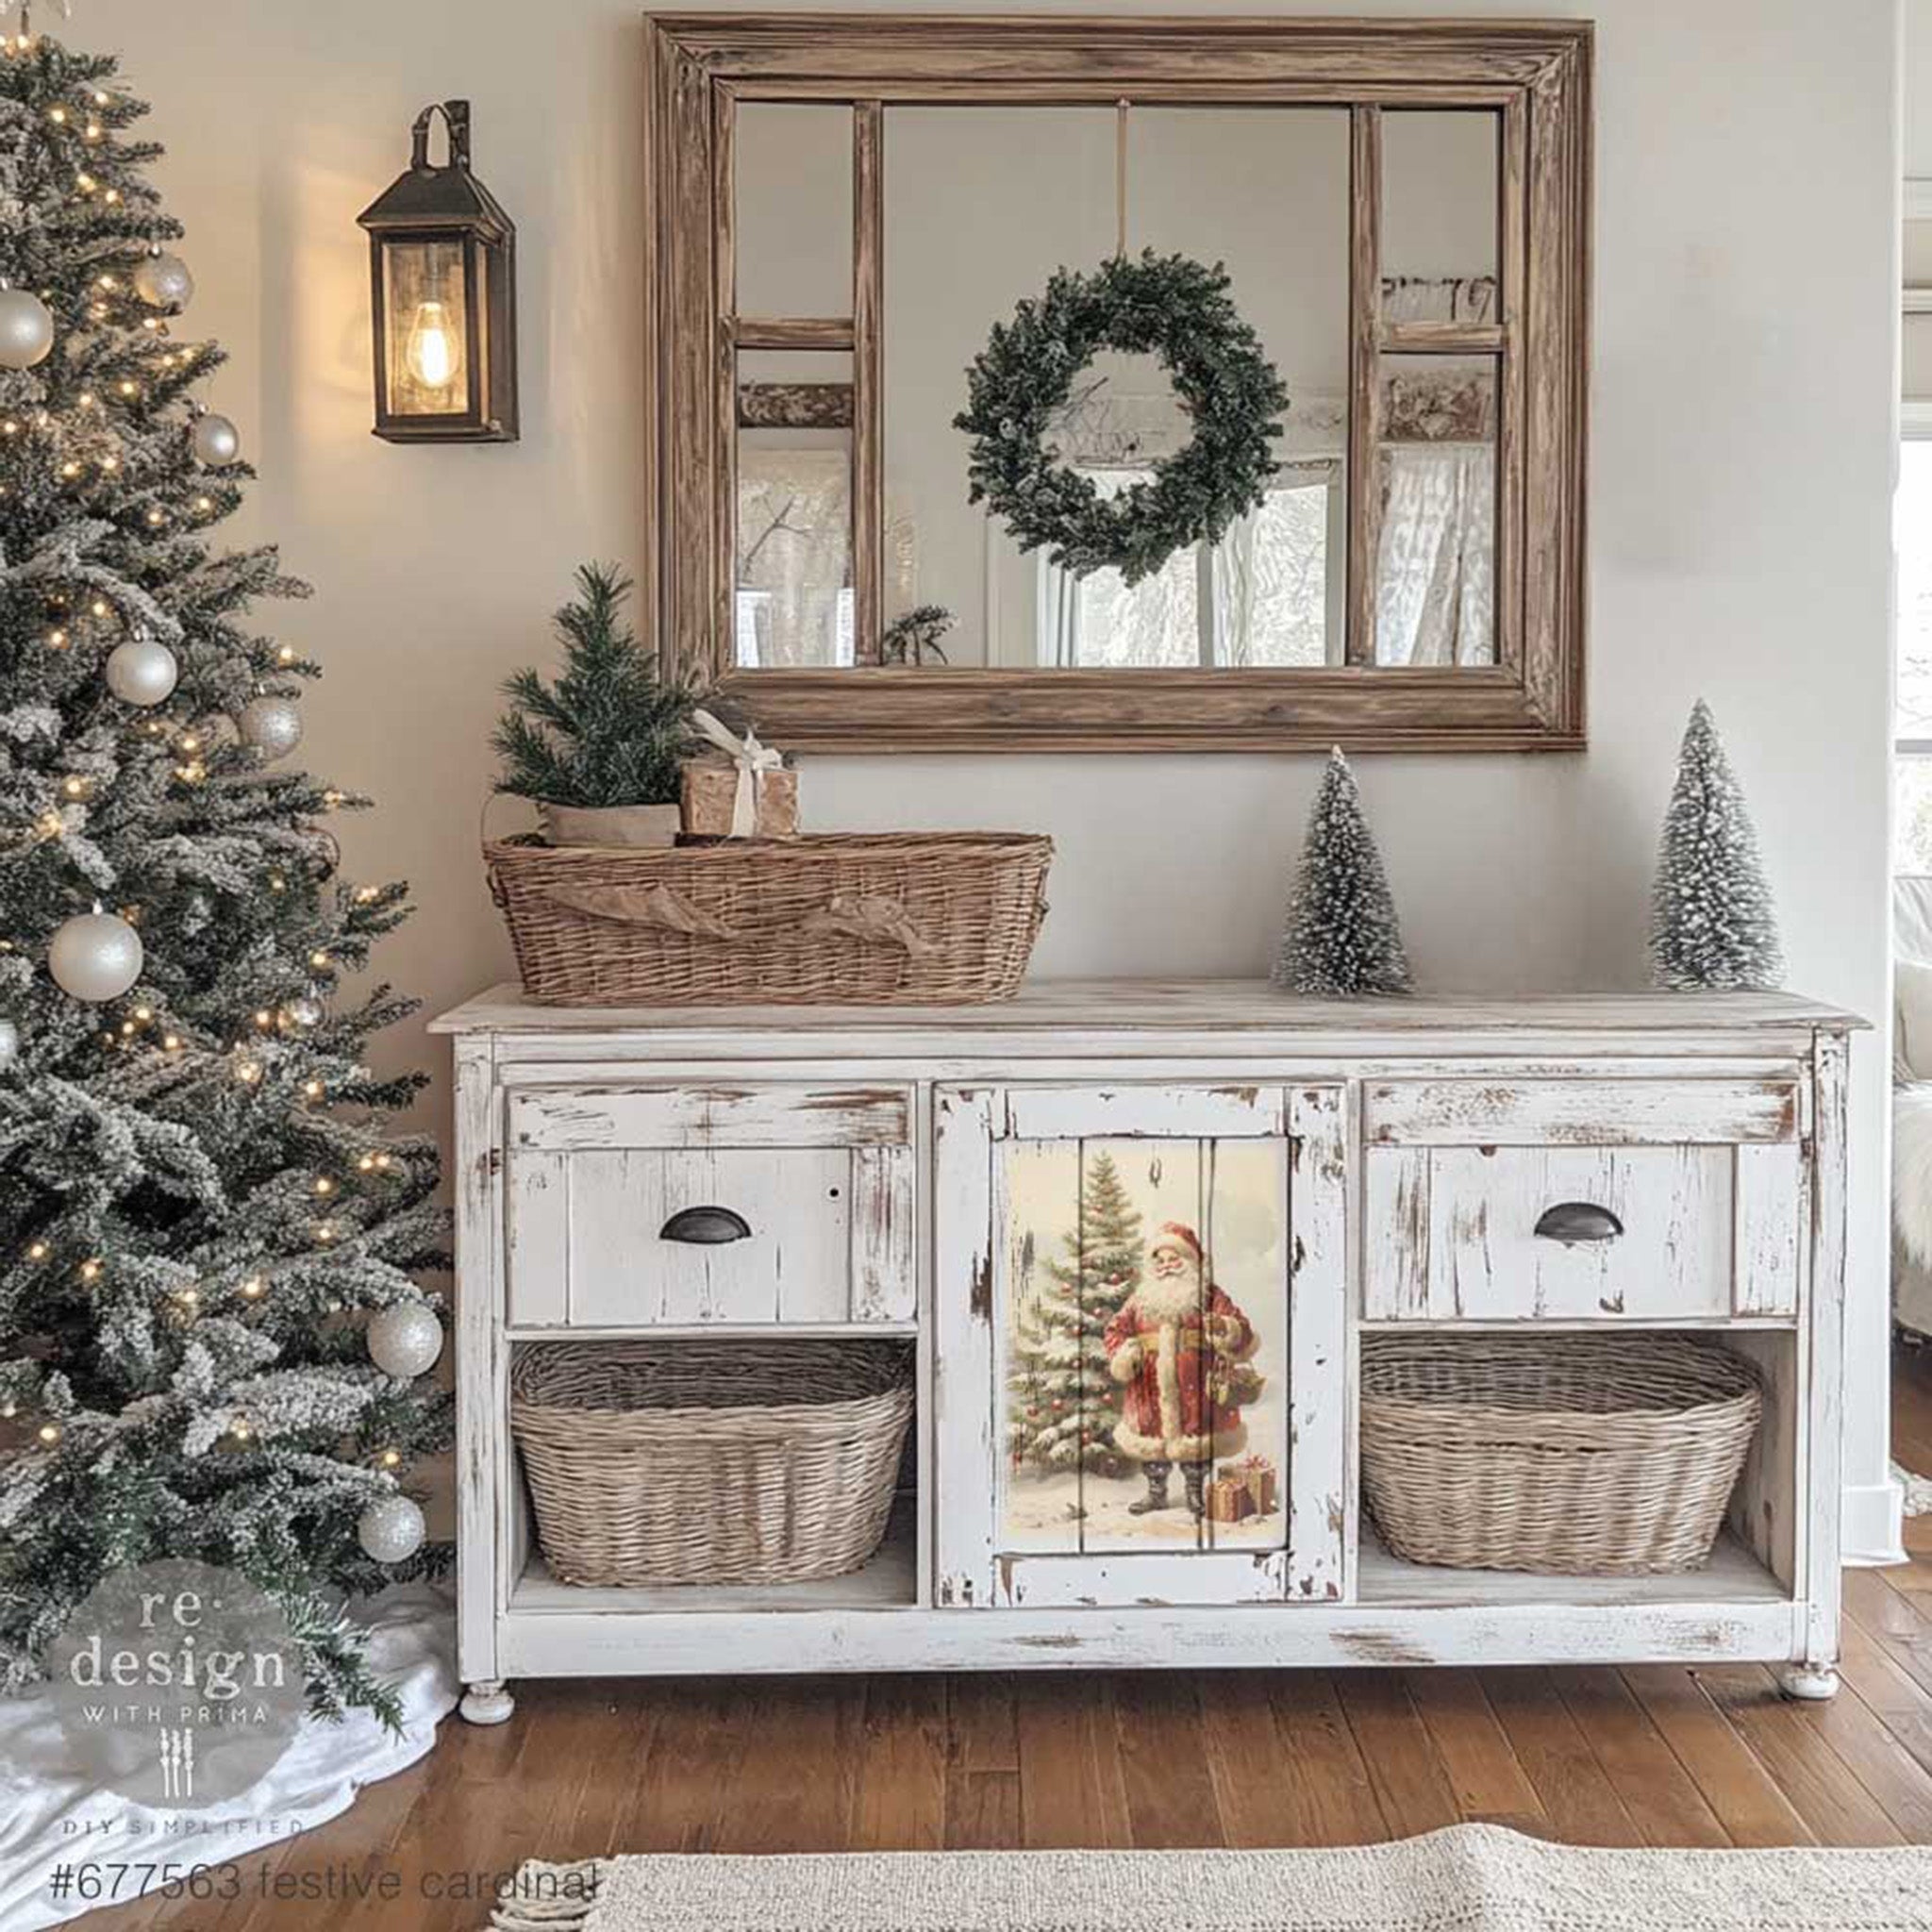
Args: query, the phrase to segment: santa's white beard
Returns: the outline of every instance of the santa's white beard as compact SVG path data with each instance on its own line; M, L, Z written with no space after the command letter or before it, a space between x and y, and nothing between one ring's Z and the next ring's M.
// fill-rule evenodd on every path
M1143 1318L1160 1324L1177 1321L1189 1314L1201 1311L1203 1307L1203 1290L1198 1271L1190 1271L1167 1276L1155 1276L1143 1281L1132 1299L1132 1305Z

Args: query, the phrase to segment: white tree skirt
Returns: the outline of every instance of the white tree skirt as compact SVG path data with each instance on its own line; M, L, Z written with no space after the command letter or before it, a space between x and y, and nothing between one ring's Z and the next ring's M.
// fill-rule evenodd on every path
M166 1812L134 1805L76 1779L43 1690L0 1700L0 1924L10 1932L33 1932L142 1890L137 1866L219 1864L322 1824L349 1808L360 1787L389 1777L423 1757L434 1742L436 1727L456 1703L453 1611L447 1592L420 1584L373 1600L358 1612L371 1628L371 1661L397 1689L404 1707L405 1733L397 1739L364 1711L337 1725L309 1720L268 1777L243 1797L199 1812ZM59 1866L93 1867L105 1888L124 1867L119 1892L55 1899L50 1880Z

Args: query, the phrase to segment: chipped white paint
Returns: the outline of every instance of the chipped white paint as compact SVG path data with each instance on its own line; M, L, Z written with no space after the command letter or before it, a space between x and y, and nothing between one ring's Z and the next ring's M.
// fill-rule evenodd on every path
M909 1140L909 1096L903 1089L846 1090L796 1086L715 1082L673 1088L577 1085L520 1090L510 1096L508 1140L512 1148L584 1149L721 1147L784 1148L904 1144Z
M910 1145L855 1146L851 1158L851 1316L857 1321L882 1322L912 1319L916 1307L916 1286L914 1263L916 1164Z
M1800 1148L1796 1142L1727 1146L1690 1142L1629 1146L1370 1146L1366 1152L1369 1241L1363 1309L1371 1321L1623 1318L1650 1323L1740 1316L1795 1317L1800 1241ZM1536 1233L1544 1211L1562 1204L1595 1205L1614 1215L1624 1230L1607 1241L1566 1241Z
M1289 1539L1286 1595L1296 1602L1337 1601L1346 1593L1349 1461L1347 1404L1340 1398L1349 1383L1347 1209L1353 1152L1346 1137L1347 1091L1341 1086L1298 1087L1288 1095L1290 1133L1290 1451L1287 1468Z
M550 1324L616 1329L667 1325L907 1322L915 1307L909 1095L905 1089L841 1090L715 1083L687 1094L641 1086L525 1089L508 1094L508 1224L509 1320L522 1328ZM747 1223L749 1236L722 1243L679 1242L664 1232L682 1208L725 1208Z
M1006 1006L955 1011L686 1009L653 1014L530 1008L501 989L437 1024L458 1037L459 1653L473 1686L521 1674L1101 1666L1768 1659L1802 1668L1809 1690L1828 1688L1837 1647L1846 1016L1784 996L1333 1003L1293 1001L1254 985L1043 983ZM994 1317L1004 1217L993 1149L1001 1137L1168 1136L1197 1140L1288 1137L1291 1427L1288 1547L1044 1557L998 1549L990 1476L1004 1448ZM517 1337L856 1332L867 1324L917 1339L919 1490L874 1564L791 1599L707 1592L574 1591L552 1583L533 1549L508 1428L508 1363ZM1760 1368L1767 1412L1712 1565L1691 1576L1576 1580L1421 1571L1389 1557L1357 1522L1356 1362L1361 1327L1428 1322L1461 1329L1505 1322L1570 1329L1647 1321L1719 1333ZM751 1241L664 1256L662 1219L690 1205L731 1206L754 1224ZM1541 1208L1572 1198L1611 1207L1626 1232L1600 1252L1534 1237Z
M1367 1138L1376 1145L1628 1146L1796 1141L1799 1133L1799 1088L1795 1079L1743 1083L1697 1075L1687 1068L1685 1077L1670 1080L1614 1078L1370 1082L1364 1091Z

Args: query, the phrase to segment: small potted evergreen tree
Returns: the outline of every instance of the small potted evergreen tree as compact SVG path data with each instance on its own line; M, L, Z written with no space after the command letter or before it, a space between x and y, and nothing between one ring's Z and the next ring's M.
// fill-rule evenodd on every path
M712 699L707 681L682 671L661 675L654 655L640 642L624 615L631 580L614 566L586 563L577 572L578 597L557 612L556 625L564 649L563 668L551 684L534 668L520 669L503 686L511 707L501 719L491 742L504 762L494 789L528 799L538 807L544 841L558 846L671 847L680 827L680 763L693 748L692 713Z

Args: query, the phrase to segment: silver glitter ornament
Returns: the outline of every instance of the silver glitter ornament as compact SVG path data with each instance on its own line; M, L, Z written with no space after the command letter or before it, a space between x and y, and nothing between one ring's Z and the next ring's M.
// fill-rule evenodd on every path
M407 1496L396 1494L378 1498L366 1507L358 1523L358 1538L363 1552L375 1562L391 1565L403 1562L415 1554L425 1540L427 1525L421 1508Z
M48 968L55 980L70 996L92 1004L115 999L135 986L143 966L144 951L140 936L125 920L96 908L93 912L70 918L56 930L49 947Z
M21 371L40 363L51 350L54 333L54 319L46 305L29 291L0 286L0 367Z
M192 449L196 460L207 467L220 467L236 462L241 449L239 431L232 421L221 413L208 411L194 418L191 433Z
M172 650L159 641L144 637L132 637L119 643L107 658L104 676L109 691L124 703L146 708L160 704L172 694L178 680L179 665Z
M187 307L194 292L194 281L187 264L175 255L158 250L143 258L134 271L131 278L135 291L142 301L155 308L177 310Z
M287 756L300 742L303 727L299 710L293 700L261 694L247 702L235 722L242 741L272 759Z
M307 1029L320 1024L325 1015L324 1007L319 1000L309 995L300 995L289 1002L285 1010L291 1023L299 1027Z
M434 1310L420 1302L406 1302L384 1308L371 1318L364 1336L372 1361L386 1374L408 1381L426 1373L439 1359L445 1341L441 1324Z

